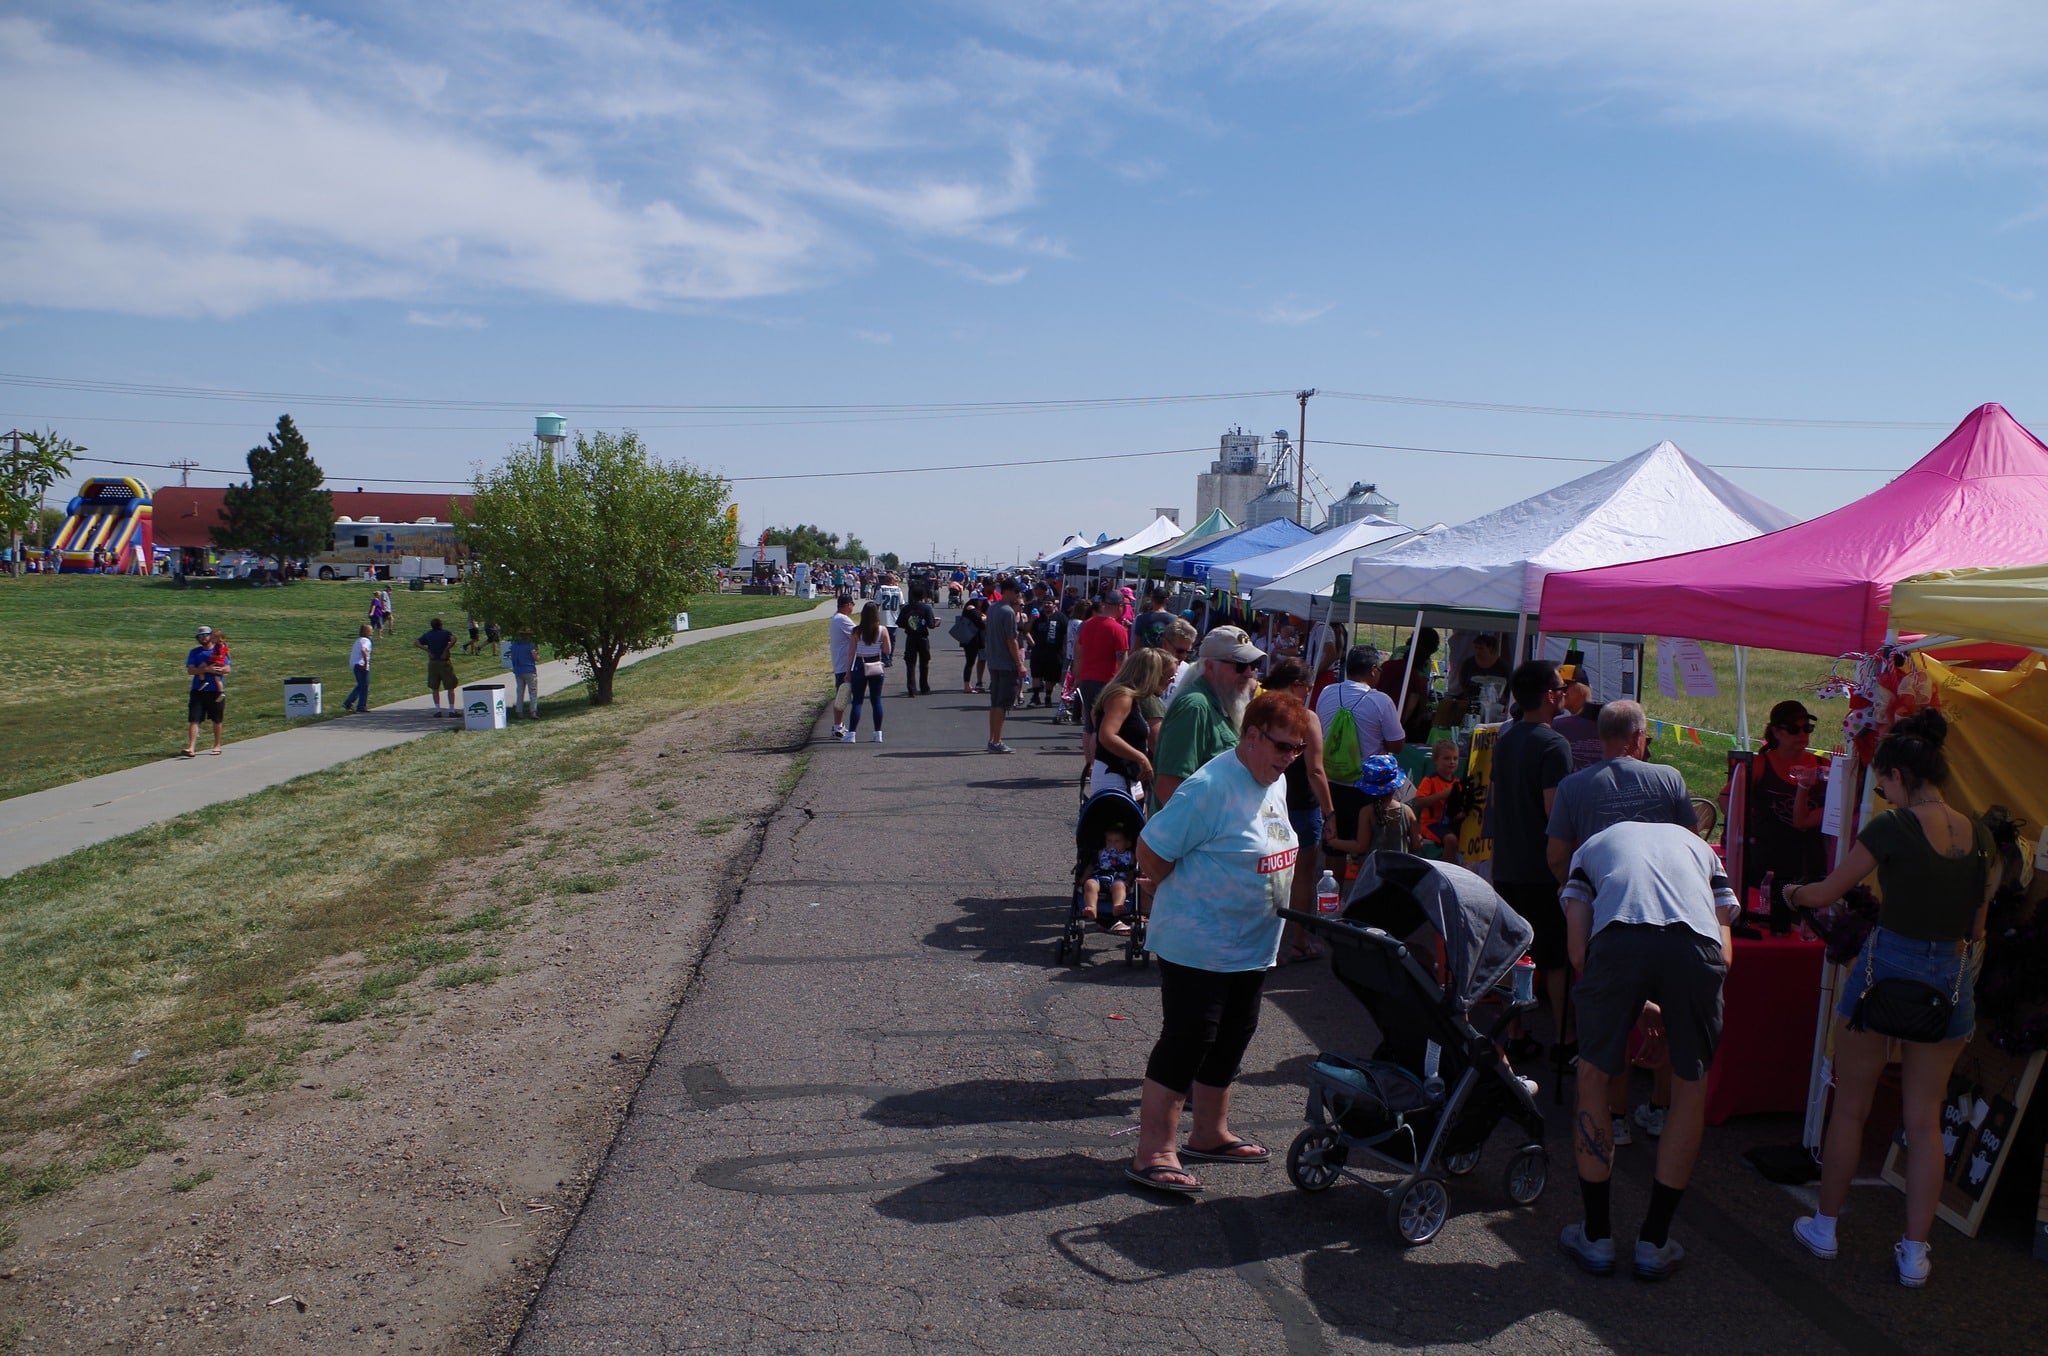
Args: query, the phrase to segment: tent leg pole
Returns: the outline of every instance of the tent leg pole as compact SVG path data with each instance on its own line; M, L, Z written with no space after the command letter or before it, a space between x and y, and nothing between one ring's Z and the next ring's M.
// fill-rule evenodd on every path
M1511 668L1519 667L1521 663L1526 662L1524 648L1527 636L1527 614L1518 612L1518 616L1514 655L1515 661Z
M1399 693L1396 700L1397 720L1405 710L1405 701L1413 677L1414 665L1416 661L1417 639L1422 626L1424 611L1418 608L1408 648L1408 658L1404 664L1403 677Z
M1738 645L1733 647L1735 680L1737 688L1737 736L1741 747L1747 748L1750 742L1749 715L1747 701L1747 646Z

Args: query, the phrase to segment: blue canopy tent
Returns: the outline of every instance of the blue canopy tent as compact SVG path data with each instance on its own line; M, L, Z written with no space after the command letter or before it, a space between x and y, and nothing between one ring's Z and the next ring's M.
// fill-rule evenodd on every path
M1208 585L1212 571L1220 577L1230 563L1260 555L1312 538L1316 534L1289 519L1278 519L1267 523L1203 541L1187 551L1166 560L1167 577L1193 580Z

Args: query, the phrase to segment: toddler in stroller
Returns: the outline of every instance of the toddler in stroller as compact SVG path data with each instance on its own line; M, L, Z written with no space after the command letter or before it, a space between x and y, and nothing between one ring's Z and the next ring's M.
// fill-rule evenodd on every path
M1383 1038L1373 1059L1325 1053L1310 1067L1307 1124L1287 1153L1288 1176L1303 1191L1320 1191L1349 1176L1387 1200L1389 1226L1409 1246L1430 1242L1449 1216L1445 1177L1470 1173L1498 1124L1511 1121L1520 1141L1504 1168L1505 1193L1516 1205L1533 1205L1548 1179L1543 1120L1532 1097L1533 1086L1516 1076L1497 1043L1511 1017L1534 1006L1533 998L1504 988L1533 941L1533 930L1481 878L1458 866L1382 850L1366 857L1342 920L1288 910L1284 915L1325 938L1337 977L1368 1011ZM1490 1033L1482 1034L1471 1022L1475 1006L1495 996L1504 999ZM1358 1165L1400 1177L1391 1187L1377 1184L1356 1171Z
M1057 951L1058 961L1078 963L1083 959L1085 938L1092 927L1108 931L1123 940L1126 965L1141 964L1147 955L1144 949L1145 921L1136 911L1134 844L1143 825L1143 814L1137 802L1120 791L1106 790L1091 797L1082 808L1076 827L1074 885L1069 914Z

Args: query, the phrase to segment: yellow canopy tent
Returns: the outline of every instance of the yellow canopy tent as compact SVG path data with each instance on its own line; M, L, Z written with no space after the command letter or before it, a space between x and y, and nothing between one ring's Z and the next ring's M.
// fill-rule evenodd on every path
M1946 750L1952 773L1946 796L1954 806L1976 817L1996 803L2027 824L2030 837L2048 822L2048 779L2041 776L2041 757L2048 749L2048 663L2035 654L2008 672L1946 666L1923 655L1918 660L1930 674L1939 706L1951 725Z
M1890 599L1890 623L1896 630L2018 645L2048 652L2048 564L2001 568L1938 572L1915 576L1893 586Z

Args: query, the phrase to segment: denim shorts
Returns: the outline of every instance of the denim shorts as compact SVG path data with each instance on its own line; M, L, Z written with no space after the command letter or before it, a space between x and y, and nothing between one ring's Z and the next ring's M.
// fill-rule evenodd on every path
M1862 949L1845 974L1844 990L1836 1012L1845 1019L1853 1018L1856 1007L1868 983L1887 978L1905 978L1925 983L1956 1001L1943 1040L1965 1039L1974 1032L1974 968L1969 957L1959 953L1957 941L1930 941L1908 938L1880 927L1873 928ZM1962 974L1959 998L1957 980L1966 965L1972 968Z
M1289 820L1299 843L1304 849L1319 846L1322 839L1323 816L1319 806L1311 806L1304 810L1289 810Z

